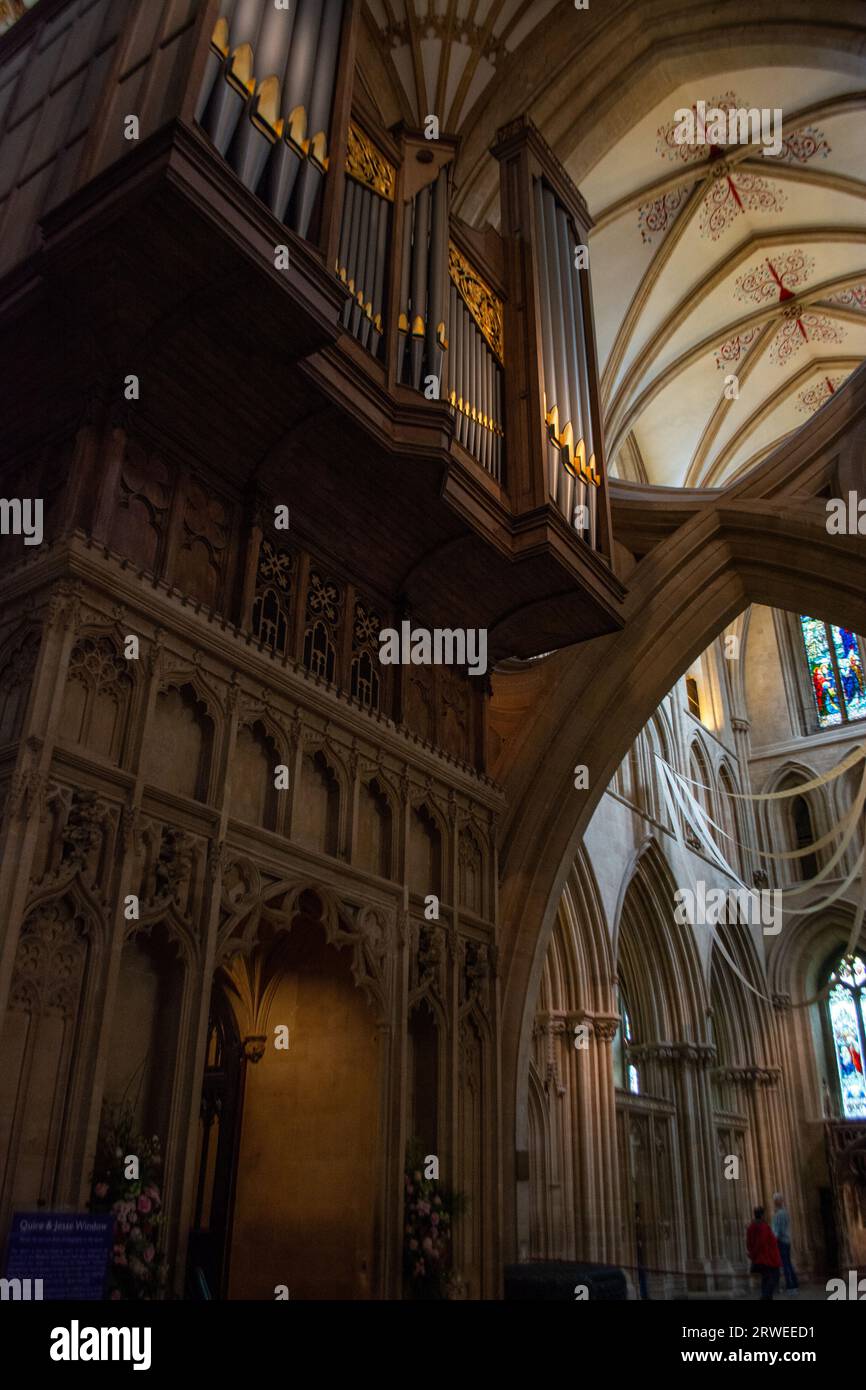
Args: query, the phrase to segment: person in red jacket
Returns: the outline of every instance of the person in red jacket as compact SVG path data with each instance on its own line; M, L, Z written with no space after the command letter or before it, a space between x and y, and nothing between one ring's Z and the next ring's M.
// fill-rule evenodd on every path
M751 1262L751 1272L761 1274L761 1301L771 1301L780 1281L781 1258L776 1238L771 1228L764 1218L764 1207L759 1206L754 1209L754 1219L747 1229L746 1236L747 1251Z

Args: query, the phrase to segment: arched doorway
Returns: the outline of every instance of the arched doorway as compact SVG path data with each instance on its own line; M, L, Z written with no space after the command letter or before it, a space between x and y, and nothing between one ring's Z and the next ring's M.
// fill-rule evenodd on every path
M379 1137L380 1133L380 1032L375 1015L358 984L358 941L354 953L344 948L354 940L316 892L308 889L280 893L255 907L256 926L241 933L249 946L227 953L215 975L212 1019L219 1016L224 1081L222 1149L201 1147L198 1183L211 1193L217 1222L222 1211L225 1232L214 1232L220 1285L216 1295L241 1300L276 1298L345 1300L371 1297L377 1286ZM214 1076L206 1070L203 1109L207 1107Z

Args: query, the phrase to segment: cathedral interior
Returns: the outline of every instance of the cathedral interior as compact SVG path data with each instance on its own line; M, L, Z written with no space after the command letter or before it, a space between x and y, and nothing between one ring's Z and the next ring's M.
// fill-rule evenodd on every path
M232 1300L504 1299L586 1282L590 1298L727 1300L757 1297L745 1239L753 1210L782 1193L802 1295L825 1299L828 1280L866 1273L866 880L863 872L866 781L866 398L866 4L854 0L0 0L0 1099L0 1252L23 1212L111 1213L110 1297Z

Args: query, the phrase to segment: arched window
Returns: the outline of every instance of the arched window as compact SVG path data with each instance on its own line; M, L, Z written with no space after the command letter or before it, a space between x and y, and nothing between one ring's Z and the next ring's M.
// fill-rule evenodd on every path
M826 728L866 717L866 680L864 676L863 655L859 639L852 631L801 615L800 620L812 691L819 727Z
M613 1043L613 1058L615 1083L635 1095L640 1094L640 1081L638 1068L628 1060L628 1048L635 1042L630 1014L621 988L617 994L620 1026Z
M801 796L792 799L791 816L796 849L804 849L815 841L810 809L806 799ZM816 855L803 855L798 861L800 874L802 880L810 880L816 876L818 869Z
M831 972L830 980L834 982L827 1001L827 1007L841 1095L843 1117L847 1119L866 1119L866 1077L864 1073L864 1053L866 1049L866 965L861 957L842 959Z
M686 688L688 707L690 713L699 720L701 719L701 708L699 690L697 680L692 676L686 676Z

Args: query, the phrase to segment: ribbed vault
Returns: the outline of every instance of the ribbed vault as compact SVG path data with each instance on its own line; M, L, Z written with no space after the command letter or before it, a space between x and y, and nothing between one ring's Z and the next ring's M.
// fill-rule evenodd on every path
M517 1078L525 1075L531 1015L547 944L564 883L592 813L621 760L679 674L751 603L815 615L866 631L866 537L827 535L825 506L816 493L843 480L866 435L866 372L865 368L800 433L790 448L781 447L745 480L694 502L678 526L639 563L630 579L625 628L620 633L558 653L531 670L495 677L493 707L498 740L496 775L505 782L511 814L502 835L500 908L503 922L503 1074ZM589 768L589 790L575 790L573 769L580 764ZM513 1092L504 1096L506 1107L517 1103Z

